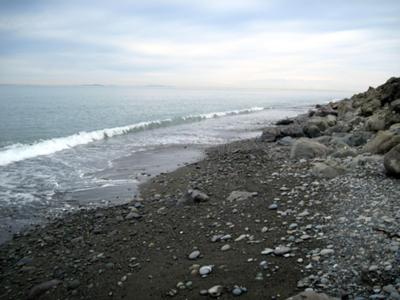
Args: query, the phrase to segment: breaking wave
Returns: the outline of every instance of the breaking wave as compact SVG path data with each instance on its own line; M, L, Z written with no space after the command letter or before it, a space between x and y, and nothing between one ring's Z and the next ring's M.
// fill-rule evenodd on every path
M68 136L39 141L32 144L14 144L0 149L0 166L4 166L19 161L44 155L49 155L53 153L75 147L76 146L86 144L115 136L122 135L134 132L156 128L180 124L233 115L246 114L263 110L266 109L261 107L254 107L246 109L228 111L222 112L215 112L167 119L154 121L142 122L130 125L118 127L102 129L88 132L84 131Z

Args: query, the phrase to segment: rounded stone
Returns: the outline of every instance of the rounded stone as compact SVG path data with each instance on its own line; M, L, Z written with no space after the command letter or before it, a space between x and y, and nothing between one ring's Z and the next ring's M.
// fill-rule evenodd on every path
M194 250L196 251L191 252L188 257L190 260L194 260L198 258L200 255L200 251L198 250Z

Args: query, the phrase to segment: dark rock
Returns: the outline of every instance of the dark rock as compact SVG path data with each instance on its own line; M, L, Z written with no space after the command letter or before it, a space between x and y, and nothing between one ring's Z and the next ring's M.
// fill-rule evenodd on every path
M324 117L329 116L327 115L337 116L338 114L339 113L335 110L329 105L325 106L323 106L318 109L314 114L315 116Z
M260 140L266 142L275 142L278 138L280 135L280 129L277 127L268 127L263 130Z
M56 286L62 282L60 280L52 279L54 280L47 281L40 284L34 286L30 291L28 297L28 299L35 299L48 290Z
M283 137L289 136L292 137L303 137L305 136L303 130L303 128L298 124L294 124L286 126L280 128L280 136Z
M76 279L73 279L75 280L70 280L72 281L68 282L67 287L67 289L72 290L78 288L80 285L80 281Z
M191 199L195 202L205 202L209 200L209 196L206 194L198 190L195 189L191 190L192 189L188 190L187 194L190 198Z
M400 78L399 78L394 77L389 79L386 83L382 85L377 88L377 91L380 95L381 100L383 104L392 102L400 98Z
M400 177L400 144L390 150L384 157L384 166L387 173L389 175L397 177Z
M390 106L392 110L398 113L400 113L400 99L398 99L396 100L392 102L391 102Z
M306 136L312 138L318 137L322 134L320 129L317 125L311 124L307 124L303 127L303 131Z
M286 119L282 119L276 122L276 125L288 125L293 123L294 122L293 119L285 118Z

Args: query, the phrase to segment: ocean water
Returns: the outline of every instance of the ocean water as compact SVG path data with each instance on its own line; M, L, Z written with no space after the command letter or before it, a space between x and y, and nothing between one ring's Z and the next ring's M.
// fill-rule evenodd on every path
M47 216L85 207L123 203L133 197L139 183L149 176L175 168L179 165L199 159L202 155L204 147L257 136L262 127L278 119L304 112L312 105L348 96L351 92L313 91L288 91L233 89L229 90L209 89L142 88L103 86L48 87L43 86L0 86L0 241L9 233L19 230L28 224L42 222Z

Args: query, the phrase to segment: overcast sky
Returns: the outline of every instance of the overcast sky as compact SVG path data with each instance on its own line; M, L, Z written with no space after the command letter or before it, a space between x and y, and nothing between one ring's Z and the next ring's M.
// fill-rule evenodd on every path
M44 1L0 0L0 83L60 84L170 85L184 87L303 88L357 90L380 84L391 76L400 76L400 0L345 0L341 1L271 0L212 0L194 1L182 0L102 1Z

